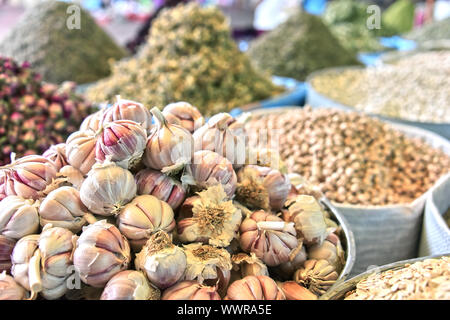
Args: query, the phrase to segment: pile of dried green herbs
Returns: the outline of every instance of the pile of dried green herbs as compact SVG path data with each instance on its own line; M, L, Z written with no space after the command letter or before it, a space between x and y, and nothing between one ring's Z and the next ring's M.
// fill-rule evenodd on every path
M217 9L209 7L203 8L193 2L163 11L153 23L147 43L140 51L137 56L120 62L113 66L113 74L88 90L87 95L93 101L111 101L118 93L123 97L132 97L150 107L154 106L163 107L169 103L182 100L187 101L198 107L203 114L209 115L222 111L228 111L236 107L267 98L279 93L283 90L274 85L269 78L255 71L246 56L240 52L230 35L230 29L223 14Z
M406 34L405 37L412 40L422 43L429 41L438 40L450 40L450 17L446 18L447 19L432 22L420 28L414 30Z
M302 11L297 11L289 19L274 30L264 35L252 43L248 51L248 55L252 58L252 62L260 69L275 75L294 78L302 81L311 73L317 70L329 67L359 64L354 54L347 51L331 33L329 29L324 25L320 18Z
M89 13L80 8L79 29L77 27L76 11L67 11L70 4L54 1L42 1L29 9L17 24L3 40L0 46L0 54L11 57L20 62L28 61L33 66L34 70L40 73L45 81L60 83L67 80L83 83L93 82L110 74L110 66L107 60L114 59L122 59L127 53L115 43L96 23ZM69 21L71 29L67 28Z

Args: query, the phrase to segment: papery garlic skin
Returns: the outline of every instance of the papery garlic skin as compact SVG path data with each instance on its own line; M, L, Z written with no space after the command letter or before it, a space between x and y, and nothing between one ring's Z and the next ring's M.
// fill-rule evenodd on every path
M61 170L60 169L68 164L66 157L66 144L64 143L59 143L61 144L53 145L43 153L43 156L51 161L54 165L56 169L57 170Z
M69 164L79 170L83 175L87 174L95 163L95 153L96 137L94 131L86 130L88 131L78 131L71 134L68 138L66 142L66 157Z
M281 289L282 290L286 298L286 300L317 300L317 296L313 293L311 292L307 289L293 281L285 281L287 282L279 283L280 290Z
M73 257L73 262L75 269L80 275L81 280L88 285L95 287L102 287L117 273L128 268L131 258L129 245L126 239L114 225L107 223L104 219L83 228L82 233L77 241L77 245Z
M80 126L79 132L80 131L85 131L90 130L96 132L100 127L102 120L104 111L105 110L101 109L100 110L90 115L84 119Z
M287 223L278 217L262 210L253 212L248 218L245 218L240 227L240 240L241 248L246 252L252 252L265 263L269 266L273 267L289 261L292 252L298 245L295 229L293 223Z
M111 278L106 285L101 296L100 300L159 300L160 296L160 291L150 285L144 274L141 272L133 270L126 270L118 273Z
M22 238L18 241L12 253L11 258L12 265L11 269L11 273L15 280L23 287L28 291L30 291L29 274L29 262L38 247L38 243L40 235L35 234L29 235Z
M321 260L323 259L328 261L336 270L339 274L345 264L345 254L338 236L331 232L323 242L322 245L316 245L309 247L307 251L309 259Z
M241 278L248 276L261 276L259 275L269 276L269 272L267 267L253 252L249 255L244 253L239 253L232 256L233 269L239 272Z
M130 120L135 122L139 124L149 133L152 127L152 116L148 109L142 104L134 101L123 99L119 97L112 107L104 109L103 114L102 121L101 119L103 125L113 121L122 120Z
M13 239L0 235L0 273L4 271L5 271L10 274L11 266L12 266L11 257L16 241Z
M248 276L244 278L236 281L231 284L228 289L227 292L226 300L285 300L285 296L282 291L278 287L276 282L267 276Z
M0 234L7 237L17 240L27 235L33 234L38 231L39 225L38 204L32 200L27 200L18 196L9 196L0 201Z
M0 301L5 300L22 300L26 299L26 293L25 289L18 284L12 277L7 275L6 272L2 272L1 274L0 272Z
M197 108L187 102L181 101L179 102L171 103L165 106L162 112L164 116L169 123L179 125L187 130L192 133L204 125L205 121L204 117L202 115Z
M139 171L135 176L137 187L137 194L142 195L152 195L163 201L167 202L175 211L183 202L186 197L186 188L178 181L158 171L151 169L145 169Z
M338 272L336 272L335 267L326 260L317 260L313 259L305 262L303 267L297 270L294 275L294 280L309 289L310 291L319 296L325 294L336 282L339 276Z
M89 173L87 178L83 182L80 192L80 197L84 205L93 213L104 216L110 216L118 213L120 209L135 197L137 189L133 175L129 171L109 162L102 164L96 164Z
M128 239L134 251L139 251L153 233L162 230L169 233L174 229L176 224L174 218L174 213L172 209L166 202L162 201L155 197L150 195L143 195L135 197L132 202L123 207L118 216L117 221L117 225L122 234Z
M68 165L63 167L62 167L57 174L57 177L60 178L65 179L66 182L71 186L72 186L78 190L80 190L82 184L84 180L84 175L79 170L72 166Z
M200 284L196 281L182 281L169 288L165 290L160 300L221 300L219 294L214 286L207 286Z
M297 269L301 268L307 259L307 255L305 247L301 246L293 250L290 255L289 261L285 262L274 268L273 272L277 274L281 278L285 280L292 279L293 274Z

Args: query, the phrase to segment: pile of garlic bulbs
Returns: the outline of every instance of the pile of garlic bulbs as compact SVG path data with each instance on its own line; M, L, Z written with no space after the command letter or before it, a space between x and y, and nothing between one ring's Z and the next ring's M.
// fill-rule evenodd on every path
M34 155L23 157L0 169L0 273L0 299L133 299L137 300L208 299L238 300L243 299L316 299L330 288L338 278L345 263L345 254L340 241L341 229L333 220L314 192L293 185L278 154L272 150L248 150L244 124L246 117L234 118L226 113L217 114L206 122L196 107L184 102L171 103L161 111L155 107L149 111L143 104L118 98L115 104L86 118L79 130L71 135L64 144L53 146L42 155Z

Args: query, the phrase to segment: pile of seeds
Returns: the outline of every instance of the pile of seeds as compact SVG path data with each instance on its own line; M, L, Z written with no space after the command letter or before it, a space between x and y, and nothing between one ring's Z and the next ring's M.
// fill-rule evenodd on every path
M249 142L250 146L266 147L263 142L267 137L275 139L279 146L281 157L288 167L289 171L301 174L313 183L318 184L328 198L342 204L380 205L409 203L424 193L437 181L439 177L450 170L450 158L441 151L434 149L419 139L411 139L381 121L353 112L346 112L330 109L311 110L308 106L304 108L263 115L256 115L247 123L246 128L249 134Z
M439 259L428 259L412 264L407 264L402 268L395 270L390 270L380 273L375 273L371 275L357 284L356 289L349 293L345 300L450 300L450 257L443 257Z
M450 72L450 51L434 51L420 53L401 59L394 65L386 65L361 69L351 69L343 71L330 71L322 74L312 80L312 86L319 92L339 102L365 112L412 121L439 123L450 123Z
M197 107L204 115L210 115L220 111L228 111L236 107L261 100L280 93L282 89L274 85L269 78L255 71L246 56L240 52L230 35L230 29L225 17L218 9L211 7L203 8L194 3L185 5L181 4L174 8L165 10L153 21L147 44L140 51L136 57L120 62L113 67L113 74L87 91L88 98L96 102L111 101L119 94L124 97L131 97L149 106L163 106L176 101L188 101Z

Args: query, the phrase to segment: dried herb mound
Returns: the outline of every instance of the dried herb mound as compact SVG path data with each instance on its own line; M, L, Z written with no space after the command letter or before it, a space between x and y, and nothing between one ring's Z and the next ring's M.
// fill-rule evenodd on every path
M416 29L404 35L406 38L417 41L417 42L422 43L427 41L438 40L450 40L450 17L440 21L435 21L425 25L422 28Z
M248 54L256 66L261 69L274 75L294 78L302 81L312 72L324 68L336 66L353 65L359 64L354 54L347 51L331 33L321 20L320 18L306 13L302 11L299 11L294 14L284 23L274 30L262 36L251 44Z
M118 94L138 100L149 106L163 106L176 101L188 101L199 108L203 114L210 115L220 111L228 111L236 107L267 98L282 91L268 79L254 70L246 56L240 52L230 35L230 29L223 14L217 8L203 8L194 3L163 10L153 22L147 43L134 58L120 62L114 66L112 76L102 81L88 91L88 97L95 101L111 100Z
M407 32L411 30L413 26L414 18L415 6L411 0L397 0L383 12L382 19L384 25L389 28L393 30L397 33L403 33Z
M77 130L83 119L93 111L92 107L81 97L74 93L74 83L65 83L59 87L53 84L43 83L39 75L30 70L29 64L20 65L11 59L0 57L0 166L10 162L10 152L15 152L18 157L30 154L40 154L52 145L64 142L69 134Z
M80 8L80 29L69 29L66 22L72 15L71 10L67 14L67 9L70 4L54 1L43 1L32 7L25 13L23 17L4 39L0 45L0 54L12 57L20 62L29 61L34 69L41 74L44 80L55 83L60 83L67 80L83 83L93 82L110 74L109 59L121 59L127 53L122 49L99 27L91 16L85 11Z

